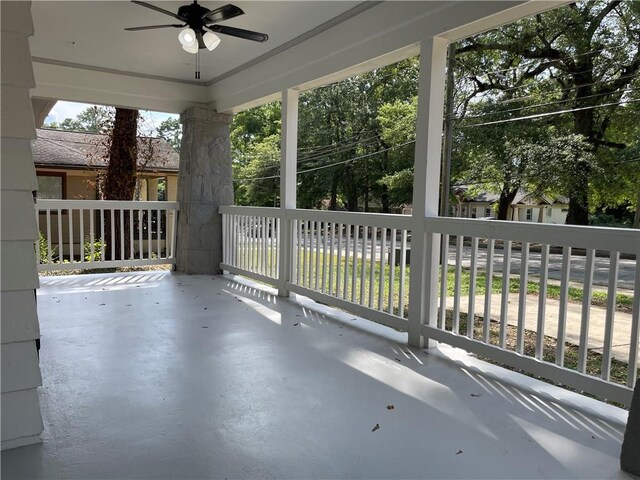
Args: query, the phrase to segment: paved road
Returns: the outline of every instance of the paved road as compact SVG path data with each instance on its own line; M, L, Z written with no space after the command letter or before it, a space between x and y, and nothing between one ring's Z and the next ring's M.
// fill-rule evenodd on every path
M618 289L634 290L635 272L635 260L619 259ZM607 287L609 279L609 258L596 257L595 263L593 284ZM583 284L586 261L586 257L572 254L570 265L570 281ZM548 278L556 280L561 280L562 254L550 254L549 261ZM530 275L540 276L541 253L530 252L529 256L528 269ZM511 273L519 276L521 264L521 252L512 250ZM502 272L503 250L496 247L494 255L494 272ZM478 267L484 270L486 266L486 248L479 248L478 255ZM463 267L470 267L471 259L471 248L466 246L463 249ZM449 265L455 265L455 246L449 246Z

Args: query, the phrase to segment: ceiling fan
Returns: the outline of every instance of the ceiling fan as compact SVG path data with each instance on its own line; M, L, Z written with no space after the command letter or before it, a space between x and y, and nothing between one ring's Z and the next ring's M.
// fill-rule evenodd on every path
M198 54L200 49L206 48L211 51L220 44L221 40L216 33L232 36L258 42L265 42L269 39L267 34L217 24L219 23L244 14L243 10L236 6L229 4L210 10L198 4L197 0L190 4L179 7L177 14L143 1L131 0L133 3L172 17L180 21L182 23L174 24L154 25L124 28L128 31L138 31L165 28L181 28L178 38L183 49L189 53ZM199 79L199 70L196 66L196 79ZM199 64L199 58L195 61Z

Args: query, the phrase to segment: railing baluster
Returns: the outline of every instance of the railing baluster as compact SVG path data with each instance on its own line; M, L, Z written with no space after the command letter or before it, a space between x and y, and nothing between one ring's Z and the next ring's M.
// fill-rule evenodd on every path
M595 250L589 248L586 252L586 263L583 284L582 314L581 319L580 336L578 360L578 371L585 373L587 361L589 336L589 322L592 293L592 289L594 269Z
M384 292L386 275L385 269L386 257L385 253L386 249L386 237L387 229L382 227L381 234L381 240L380 259L379 263L380 267L379 278L378 303L378 310L383 311Z
M375 265L376 253L377 231L377 227L372 227L372 234L370 242L371 244L369 275L369 290L368 307L373 308L375 281Z
M360 289L359 302L362 306L366 304L365 291L366 293L366 272L367 260L368 234L368 226L362 226L363 230L362 247L361 251L360 274Z
M354 225L354 230L353 253L353 264L352 268L351 291L351 302L355 303L356 297L357 278L358 262L358 253L359 229L359 225Z
M561 274L560 297L558 324L556 351L556 364L562 366L564 363L564 357L566 333L567 310L570 272L571 248L564 246L563 251Z
M406 263L407 241L407 230L402 229L401 239L400 272L399 295L399 316L403 318L405 317L404 313L405 299L404 297L406 272Z
M296 283L301 286L302 272L301 260L302 252L302 220L295 220L295 222L297 233L296 258L296 276L297 280Z
M483 340L485 343L489 343L490 337L491 308L493 272L493 261L495 245L495 239L488 239L485 272L486 277L485 280L485 297L484 308L483 331Z
M477 279L477 266L478 244L478 237L471 237L471 245L470 256L471 254L469 289L468 309L467 318L467 334L468 338L474 338L475 314L475 298Z
M120 234L120 260L124 260L125 258L125 240L124 217L124 209L120 209L118 210L119 214Z
M110 253L110 260L115 260L115 225L115 218L114 209L112 208L109 210L110 214L110 237L112 245L111 244Z
M90 262L95 262L95 233L94 216L95 212L89 210L90 214L90 226L89 224L90 232ZM100 208L100 217L103 221L104 211ZM104 255L102 255L102 246L101 248L101 260L104 260ZM104 221L101 222L102 228L102 233L104 229ZM104 245L104 241L102 241L100 245Z
M528 274L529 252L529 242L523 242L522 244L520 274L519 296L518 317L516 347L516 351L521 354L524 352L524 337L526 325L527 294L528 286Z
M454 291L454 299L452 321L452 330L455 334L459 334L461 289L462 265L462 257L464 237L458 234L456 237L455 264Z
M303 261L303 286L309 287L308 274L307 269L308 271L308 253L310 256L309 247L309 233L310 221L304 221L303 225L304 225L304 238Z
M440 273L440 301L439 324L439 329L445 329L446 321L446 313L447 293L448 287L447 283L448 277L448 262L449 240L449 235L442 235L442 247L440 263L441 264Z
M79 251L80 263L84 263L85 259L84 240L84 209L80 208L79 211L79 238L80 242Z
M547 243L541 246L541 262L539 284L538 313L536 333L536 358L541 361L544 357L544 342L545 334L546 312L547 283L548 275L548 267L550 246Z
M611 363L611 354L613 333L615 317L618 278L619 260L620 252L610 252L609 273L607 295L607 304L604 337L603 351L601 373L601 377L605 380L609 381L610 377ZM638 290L633 294L638 295Z
M279 278L279 266L281 260L279 250L280 252L280 247L284 247L284 242L288 242L292 241L288 238L282 238L282 231L281 226L283 222L288 222L289 220L285 218L275 218L275 251L274 272L273 274L274 278ZM291 281L293 281L293 275L291 275ZM290 250L287 255L291 255Z
M106 261L105 221L105 213L104 209L100 209L100 230L101 234L100 241L100 261ZM94 244L95 240L94 226L92 224L91 229L92 233L92 245ZM90 261L95 261L94 253L94 249L92 248L91 252L92 260ZM111 243L113 243L113 238L110 239Z
M157 251L157 258L161 258L162 256L161 243L161 230L162 222L161 213L160 209L156 209L156 229Z
M314 290L318 291L319 284L320 266L320 244L321 222L319 221L314 222L315 244L315 265L314 286Z
M152 211L151 209L147 209L147 233L148 253L147 258L150 259L152 258L153 247L152 244Z
M344 290L342 293L342 298L346 301L348 293L349 277L349 255L351 251L351 224L347 224L345 229L345 233L344 262Z
M336 224L330 221L330 231L329 268L328 291L329 296L334 294L333 285L334 287L334 252L335 230Z
M138 209L138 242L139 258L140 260L144 259L144 236L143 232L144 226L144 219L143 210Z
M388 313L394 314L395 272L396 248L396 239L397 231L394 227L391 231L391 243L390 250L391 250L389 263L390 269L389 289L388 300Z
M627 376L627 385L629 388L633 388L635 384L639 357L638 356L638 348L640 340L640 294L637 293L640 292L640 259L636 254L635 284L634 282L634 297L633 302L631 323L630 346L628 367Z
M134 213L133 209L129 209L129 234L130 232L129 239L130 244L129 247L129 256L130 260L135 258L134 249L134 224L133 217Z
M46 210L47 238L47 263L50 264L52 263L52 250L51 235L52 237L51 228L51 211L48 207Z
M337 252L336 271L336 287L335 296L340 298L342 293L341 289L342 269L342 245L343 247L342 239L343 225L344 224L340 223L337 230L338 238Z
M322 232L322 242L323 252L321 273L322 275L321 289L322 293L326 293L326 286L327 264L327 231L328 225L326 221L321 223L323 224Z
M62 209L58 209L57 212L58 239L58 255L59 263L63 263L64 257L63 242L62 219Z
M501 309L500 314L500 348L506 348L507 331L508 321L509 289L510 291L510 274L511 252L512 245L510 240L503 243L503 254L502 277Z
M74 263L74 252L73 219L73 209L70 208L67 210L68 214L68 227L69 249L69 263Z

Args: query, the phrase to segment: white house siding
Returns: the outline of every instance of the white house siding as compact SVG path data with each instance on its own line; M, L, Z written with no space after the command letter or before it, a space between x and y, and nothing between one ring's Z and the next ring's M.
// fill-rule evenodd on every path
M38 285L34 248L37 231L33 205L32 191L37 189L36 175L31 152L31 142L35 137L33 113L30 98L30 90L35 87L28 40L33 31L29 2L1 2L2 75L1 80L2 100L1 163L1 259L2 263L0 292L1 298L1 349L2 379L1 384L2 422L1 443L3 449L39 442L39 434L43 428L37 391L41 381L35 341L39 336L35 291Z

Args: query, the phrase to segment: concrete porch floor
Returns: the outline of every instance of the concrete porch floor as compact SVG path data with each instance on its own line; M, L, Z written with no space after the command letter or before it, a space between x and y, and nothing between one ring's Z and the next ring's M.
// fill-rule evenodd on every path
M405 335L300 298L286 300L274 296L271 290L234 277L190 276L161 272L121 274L42 277L38 298L42 336L41 365L43 380L41 399L45 427L42 444L2 452L2 478L574 478L630 478L619 470L619 453L627 412L477 360L459 350L443 346L428 351L407 348Z

